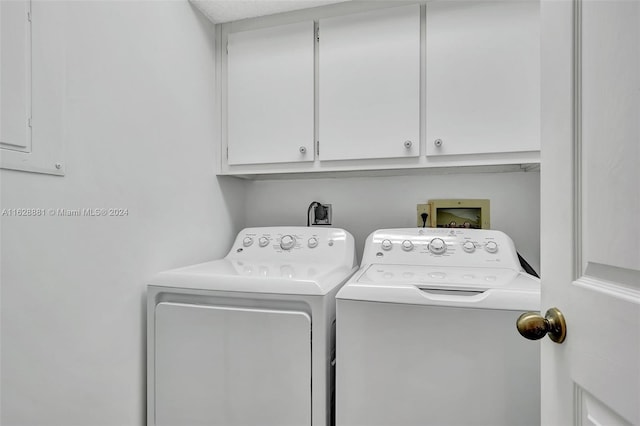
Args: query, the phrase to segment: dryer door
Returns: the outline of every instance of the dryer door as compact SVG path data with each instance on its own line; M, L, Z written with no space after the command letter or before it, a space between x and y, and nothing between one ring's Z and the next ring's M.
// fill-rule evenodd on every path
M173 303L164 302L155 306L155 425L224 425L228 426L271 425L277 426L296 425L311 425L311 319L305 312L299 312Z

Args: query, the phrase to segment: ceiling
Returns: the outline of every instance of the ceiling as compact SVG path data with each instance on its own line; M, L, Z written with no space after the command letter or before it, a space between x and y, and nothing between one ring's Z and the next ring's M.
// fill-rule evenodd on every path
M223 23L248 18L273 14L295 10L310 8L329 4L342 2L347 0L281 0L277 1L269 0L188 0L195 6L210 20L215 23Z

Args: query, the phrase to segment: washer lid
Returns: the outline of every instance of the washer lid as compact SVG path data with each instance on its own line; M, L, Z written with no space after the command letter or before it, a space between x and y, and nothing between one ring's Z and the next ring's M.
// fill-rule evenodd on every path
M222 259L163 272L155 276L149 284L155 286L209 290L283 294L323 295L345 282L355 271L356 267L350 268L344 265L338 266L324 264L263 262L259 263L233 259Z
M372 264L360 271L338 293L337 298L378 302L449 306L490 309L515 310L539 310L540 298L540 287L539 280L521 272L506 268L457 268L403 265Z

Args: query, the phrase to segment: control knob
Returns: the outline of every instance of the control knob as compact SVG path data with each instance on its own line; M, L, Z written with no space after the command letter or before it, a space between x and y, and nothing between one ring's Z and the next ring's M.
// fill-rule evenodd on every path
M269 239L265 237L261 237L258 242L260 247L264 247L268 245L269 243Z
M308 247L310 248L314 248L318 246L318 239L314 237L310 237L308 241Z
M470 241L466 241L463 245L463 250L468 253L473 253L475 250L475 245L474 243Z
M441 254L445 252L447 247L445 241L440 238L433 238L429 244L429 251L435 254Z
M485 250L490 253L496 253L498 250L498 245L497 243L493 241L490 241L485 244Z
M413 243L409 240L404 240L402 243L402 249L405 251L411 251L414 247Z
M280 247L284 250L289 250L295 246L296 241L294 237L290 235L285 235L281 238L280 243Z
M381 246L383 250L388 251L392 249L392 245L393 245L391 241L387 239L386 239L382 241Z
M254 240L250 237L245 237L243 240L243 245L244 247L248 247L252 245Z

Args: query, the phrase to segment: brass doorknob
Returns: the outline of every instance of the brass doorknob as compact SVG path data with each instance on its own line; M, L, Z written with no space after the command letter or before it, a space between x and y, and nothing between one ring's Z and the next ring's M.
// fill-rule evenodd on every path
M546 313L544 318L536 312L527 312L522 314L517 320L517 328L520 334L524 337L531 340L537 340L542 338L548 334L551 340L557 343L561 343L565 340L566 334L566 323L563 314L556 308L550 308Z

